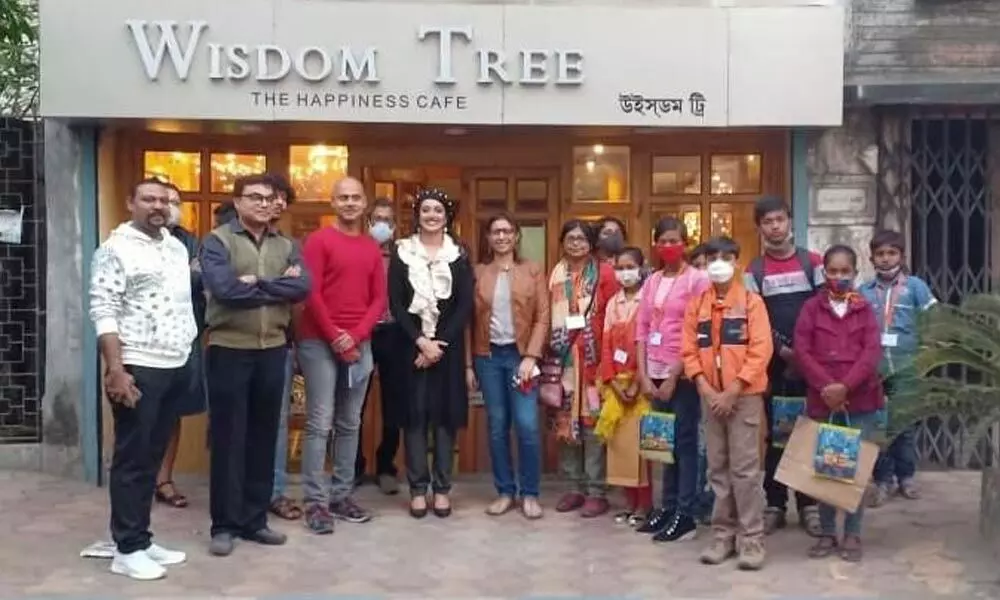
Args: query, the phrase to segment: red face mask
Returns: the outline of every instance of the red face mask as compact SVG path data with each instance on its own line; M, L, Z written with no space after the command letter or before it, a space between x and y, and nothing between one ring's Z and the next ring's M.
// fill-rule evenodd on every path
M684 255L684 244L658 244L656 247L656 252L663 265L675 266L682 262Z

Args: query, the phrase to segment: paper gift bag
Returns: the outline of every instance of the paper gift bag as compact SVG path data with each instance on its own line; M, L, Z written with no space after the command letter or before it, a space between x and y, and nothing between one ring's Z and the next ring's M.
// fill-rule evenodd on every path
M806 399L803 397L773 396L771 401L772 405L771 418L771 445L776 448L781 448L785 447L798 418L805 414Z
M860 442L854 478L849 482L835 480L823 477L817 477L814 468L814 456L816 451L819 423L806 417L799 417L787 444L775 475L775 479L789 487L827 504L849 512L855 512L860 505L871 476L878 454L878 446L868 441Z
M674 463L673 451L675 440L675 417L674 413L658 412L650 412L643 416L640 423L640 454L646 459L670 464Z
M640 487L648 485L647 470L644 466L645 460L641 457L639 448L640 430L642 416L630 410L620 421L613 436L607 441L607 473L606 480L609 485L628 487Z

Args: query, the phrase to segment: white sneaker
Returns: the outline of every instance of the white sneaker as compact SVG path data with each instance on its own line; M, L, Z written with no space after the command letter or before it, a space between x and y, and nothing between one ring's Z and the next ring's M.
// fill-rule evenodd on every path
M186 553L181 551L169 550L153 542L146 550L147 555L155 562L162 566L178 565L186 561Z
M132 579L145 581L163 578L166 574L166 569L151 558L144 549L127 554L122 554L116 551L109 570L115 574L124 575Z

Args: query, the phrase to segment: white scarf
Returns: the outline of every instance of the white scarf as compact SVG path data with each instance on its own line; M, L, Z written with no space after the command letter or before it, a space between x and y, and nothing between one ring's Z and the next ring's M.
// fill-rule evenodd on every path
M401 261L408 266L408 279L413 291L413 297L407 312L420 316L421 322L422 335L430 339L434 339L440 313L437 301L449 299L452 293L452 276L450 264L460 257L460 247L446 234L443 243L433 260L429 256L427 249L420 241L417 235L397 241L397 252Z

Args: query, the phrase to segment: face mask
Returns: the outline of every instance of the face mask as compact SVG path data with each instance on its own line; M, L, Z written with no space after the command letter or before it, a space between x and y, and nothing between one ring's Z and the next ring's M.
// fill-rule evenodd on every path
M640 280L640 274L639 269L627 269L623 270L616 270L615 275L617 280L623 287L630 288L636 286Z
M716 259L708 264L706 271L711 282L718 284L723 284L732 280L735 273L735 267L733 263L720 259Z
M168 207L168 226L176 226L180 224L181 216L181 211L178 205L170 204Z
M598 243L598 247L608 253L613 255L614 254L621 250L624 245L624 241L622 235L617 232L599 239Z
M783 239L775 241L769 239L765 237L764 240L764 245L771 249L778 249L783 247L787 244L793 243L793 234L790 230L787 235Z
M875 269L877 276L881 279L889 281L895 279L897 275L901 272L901 264L891 268L885 269L881 269L877 268Z
M383 221L378 221L370 225L369 232L370 234L380 245L385 243L392 239L394 231L394 227Z
M835 296L844 296L850 292L853 288L854 280L849 278L827 278L827 286L831 294Z
M684 252L684 246L681 244L668 244L670 245L661 244L656 247L657 254L663 264L669 266L676 266L683 260Z

